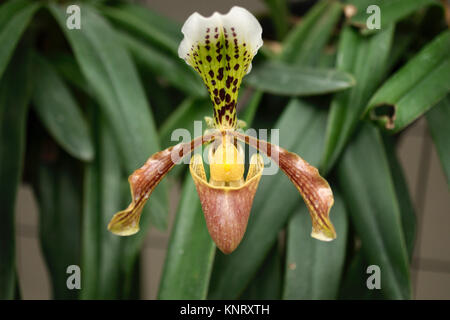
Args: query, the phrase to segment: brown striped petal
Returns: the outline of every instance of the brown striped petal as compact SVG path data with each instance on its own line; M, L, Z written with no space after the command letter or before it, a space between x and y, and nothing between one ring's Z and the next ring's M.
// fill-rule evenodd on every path
M312 237L324 241L330 241L336 238L336 233L334 227L329 218L329 212L334 202L332 191L327 181L321 177L317 169L309 164L299 156L269 142L251 137L235 131L229 131L228 133L264 153L276 162L297 188L302 196L309 210L312 221Z
M139 231L139 221L143 207L154 189L168 172L173 168L176 162L192 152L196 148L201 145L214 139L213 135L206 135L195 139L188 143L181 143L152 155L143 166L135 171L128 179L131 191L132 201L126 209L115 214L109 223L108 228L112 233L123 236L132 235Z
M242 185L237 187L223 186L215 186L207 182L201 155L197 154L191 158L190 171L197 189L209 233L219 249L224 253L228 254L235 250L241 241L245 232L254 197L264 166L262 156L258 154L254 154L251 159L249 169L246 180Z

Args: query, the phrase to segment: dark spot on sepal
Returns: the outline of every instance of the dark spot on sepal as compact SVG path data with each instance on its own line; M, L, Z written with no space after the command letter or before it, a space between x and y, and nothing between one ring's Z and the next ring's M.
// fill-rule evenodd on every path
M222 87L219 92L220 99L223 101L225 100L225 91Z
M223 74L224 70L222 66L221 68L218 69L218 73L217 78L220 82L223 78Z

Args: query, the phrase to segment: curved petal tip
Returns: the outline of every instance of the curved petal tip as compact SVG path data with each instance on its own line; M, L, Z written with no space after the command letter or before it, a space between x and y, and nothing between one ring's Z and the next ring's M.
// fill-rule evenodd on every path
M115 214L108 225L108 230L117 235L123 236L127 236L135 234L139 231L139 222L142 208L138 210L129 207L125 210L119 212Z
M252 146L265 153L274 161L275 161L299 191L303 198L309 210L312 221L312 231L311 236L316 239L323 241L330 241L336 238L336 231L329 217L330 210L334 203L334 199L332 191L327 181L321 176L316 168L312 166L296 154L290 152L280 147L263 140L259 140L253 137L242 134L238 132L231 133L242 141Z

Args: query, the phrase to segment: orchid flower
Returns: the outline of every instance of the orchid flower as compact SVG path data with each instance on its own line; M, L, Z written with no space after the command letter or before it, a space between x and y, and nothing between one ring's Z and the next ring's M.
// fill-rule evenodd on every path
M233 252L241 241L245 232L254 197L264 168L264 162L260 152L252 155L247 173L244 180L245 155L240 144L245 143L265 154L280 167L300 192L309 210L312 220L312 237L325 241L333 240L336 236L335 230L329 218L329 212L334 201L332 192L326 180L320 176L318 170L310 165L299 156L271 143L244 134L237 129L241 125L236 116L236 103L242 79L251 69L251 62L262 44L262 29L256 18L244 8L234 7L227 14L223 15L216 13L207 18L195 13L189 17L182 28L184 38L179 46L178 55L198 72L206 85L214 107L213 118L208 121L213 130L209 129L204 135L186 143L181 143L152 155L142 167L134 172L129 178L131 189L132 201L128 208L115 214L108 226L109 231L119 235L130 235L138 232L141 211L153 190L162 179L176 164L176 160L191 155L190 172L196 186L209 233L219 249L226 254ZM201 154L192 154L194 150L204 144L209 144L208 158L210 169L209 180L206 175Z

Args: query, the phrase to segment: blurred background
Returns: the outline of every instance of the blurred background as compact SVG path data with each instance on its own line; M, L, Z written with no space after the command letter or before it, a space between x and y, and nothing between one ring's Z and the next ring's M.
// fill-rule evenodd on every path
M424 116L420 116L399 133L394 151L402 167L416 215L417 224L415 245L410 266L410 270L413 299L450 299L450 251L448 247L450 243L450 202L449 189L443 169L429 130L429 125ZM20 183L18 194L15 219L17 267L21 296L25 299L50 299L52 295L51 277L45 262L39 237L39 208L30 182ZM182 183L179 179L169 176L168 230L162 231L152 226L145 238L137 272L141 274L138 297L145 299L156 299L165 262L168 245L181 195ZM225 13L235 4L246 8L258 17L264 17L264 21L269 20L270 12L265 2L257 0L237 1L223 0L219 1L193 0L186 1L149 0L132 2L144 5L161 15L169 18L181 25L194 10L208 17L215 11ZM293 1L288 1L293 17L301 21L299 17L314 5L314 1ZM155 120L157 124L168 116L156 107ZM158 103L158 98L149 97L152 107ZM241 103L245 105L249 99L243 96ZM336 31L332 36L335 40L338 36ZM272 110L266 108L258 112L265 112ZM293 18L290 24L299 22ZM271 27L265 28L263 23L264 33ZM259 214L253 211L252 215Z

